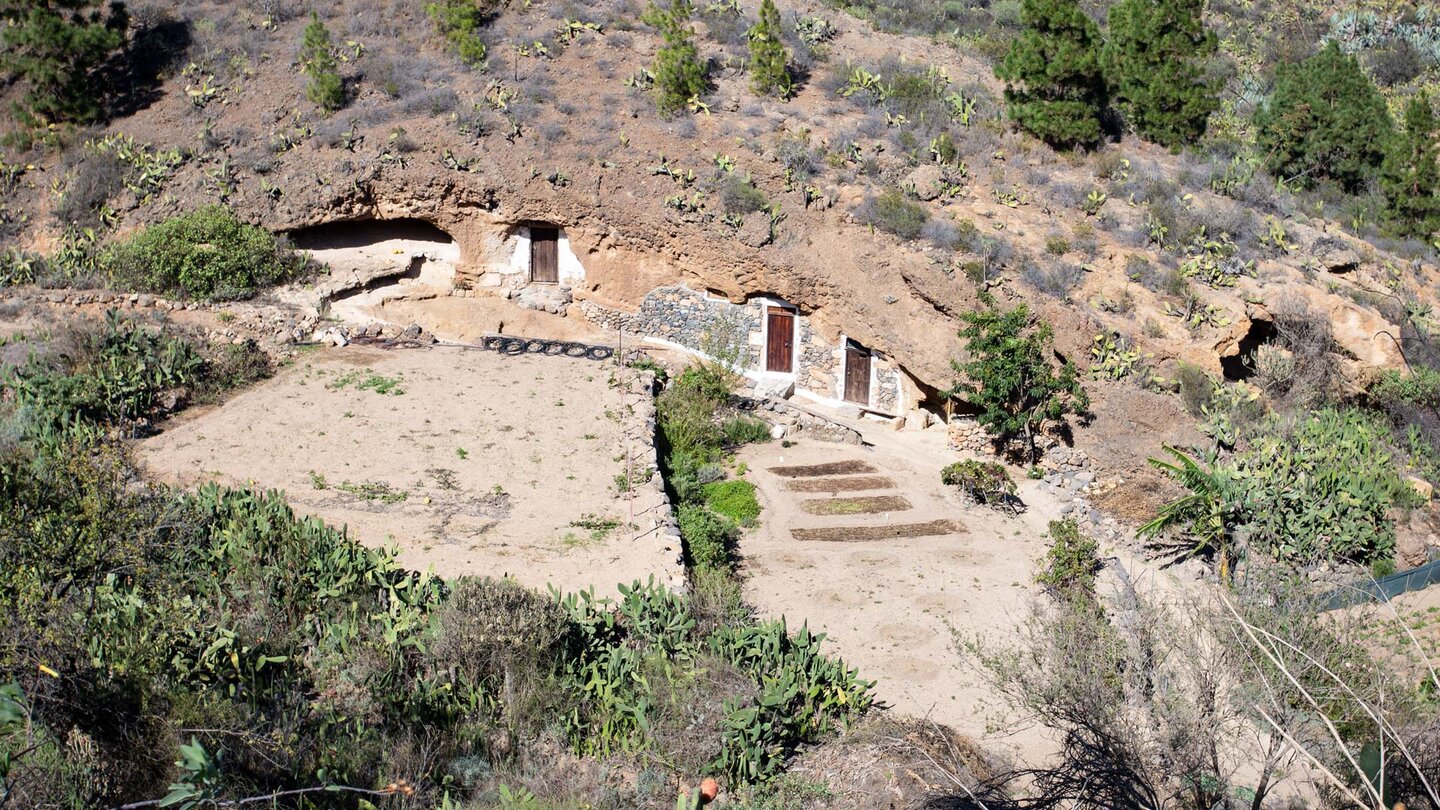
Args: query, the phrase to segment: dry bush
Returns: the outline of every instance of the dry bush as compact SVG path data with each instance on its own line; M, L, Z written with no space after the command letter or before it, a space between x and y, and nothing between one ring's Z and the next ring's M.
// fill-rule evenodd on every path
M1341 381L1341 369L1336 355L1339 349L1326 316L1311 309L1301 301L1287 300L1273 309L1274 344L1288 352L1293 372L1288 380L1271 380L1272 388L1266 391L1277 404L1287 408L1312 407L1336 397Z
M1135 590L1125 576L1113 577L1104 601L1068 600L1036 605L1013 643L998 647L982 641L959 639L962 647L1022 721L1036 722L1060 735L1062 751L1056 764L1006 773L988 782L971 783L940 807L1134 807L1203 810L1257 808L1284 784L1285 792L1312 795L1326 793L1366 807L1378 807L1380 796L1358 799L1372 791L1359 763L1365 746L1382 741L1385 768L1421 802L1435 800L1433 758L1426 744L1434 730L1434 706L1427 709L1413 685L1399 682L1360 645L1357 625L1320 613L1306 582L1251 565L1229 589L1190 600ZM1016 801L1007 794L1017 786L1026 798Z

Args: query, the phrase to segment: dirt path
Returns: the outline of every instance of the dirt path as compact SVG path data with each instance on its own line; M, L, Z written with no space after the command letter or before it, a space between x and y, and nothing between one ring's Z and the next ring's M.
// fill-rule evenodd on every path
M751 446L740 452L764 507L760 526L740 542L747 596L763 613L788 616L828 635L833 647L865 676L878 681L878 694L902 713L927 716L1031 762L1047 757L1055 747L1036 729L998 739L990 732L1003 709L955 651L954 637L1003 636L1026 614L1027 604L1040 591L1033 585L1035 560L1044 553L1046 524L1058 515L1059 503L1031 480L1021 483L1021 497L1031 508L1016 518L962 502L955 491L939 483L939 469L956 459L942 432L896 432L858 421L870 448L802 441L787 449L777 442ZM849 471L836 474L794 474L797 466L850 463Z
M610 386L611 365L561 357L504 357L488 352L439 347L427 350L384 351L352 346L313 353L272 379L207 412L179 420L140 446L140 459L159 477L188 484L212 480L284 490L296 509L348 527L357 538L370 545L396 544L406 565L445 574L511 575L532 588L554 584L566 591L591 586L613 594L615 585L653 574L667 582L679 572L654 535L628 528L631 504L615 490L626 450L621 421L628 410L620 391Z

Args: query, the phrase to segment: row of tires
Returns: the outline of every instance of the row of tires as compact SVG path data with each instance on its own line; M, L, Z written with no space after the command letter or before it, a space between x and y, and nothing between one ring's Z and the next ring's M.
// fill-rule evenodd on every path
M536 354L582 358L599 361L611 358L615 352L612 347L586 344L575 342L493 335L482 338L480 346L485 349L507 355Z

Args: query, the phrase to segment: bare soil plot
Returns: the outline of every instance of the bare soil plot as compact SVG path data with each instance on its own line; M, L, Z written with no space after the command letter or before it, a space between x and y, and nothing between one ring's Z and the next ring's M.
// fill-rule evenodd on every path
M809 465L795 465L771 467L768 471L776 476L791 478L813 477L877 472L874 467L864 461L848 460Z
M802 502L802 509L809 514L822 515L837 515L870 514L905 511L911 509L911 505L904 497L889 495L840 498L814 499Z
M963 502L955 490L940 483L939 469L957 458L944 445L944 432L897 432L861 421L851 421L874 446L861 448L803 440L786 449L776 443L746 446L740 453L764 509L757 528L740 538L745 596L763 615L784 615L828 635L827 643L864 677L877 679L878 696L904 714L928 717L972 737L988 750L1007 750L1026 762L1040 762L1055 749L1042 730L1032 727L1000 737L992 733L1005 713L1003 703L955 648L955 637L1004 638L1013 632L1040 591L1034 584L1034 563L1044 552L1046 523L1058 515L1059 504L1022 476L1018 486L1030 509L1016 518ZM912 508L899 514L816 515L807 510L816 492L845 491L839 478L783 477L796 469L851 470L858 466L872 471L865 496L903 498ZM854 540L864 537L876 538L857 542L813 542L817 540Z
M609 386L609 365L560 357L502 357L490 352L453 348L389 351L352 346L311 353L272 379L215 408L168 424L164 433L142 443L139 456L153 474L188 485L210 480L284 490L296 509L345 526L364 543L398 545L404 564L442 574L510 575L529 586L589 587L612 594L616 584L655 574L663 581L673 575L653 538L634 539L628 502L616 493L615 479L623 470L622 392Z
M803 542L864 542L900 538L911 538L941 536L962 533L965 529L960 523L948 520L937 520L923 523L895 524L879 526L856 526L813 528L799 528L792 530L793 539Z
M794 479L783 482L784 489L794 492L804 492L808 493L827 492L833 493L891 489L895 486L895 482L889 478L881 476L852 476L848 477L801 479Z

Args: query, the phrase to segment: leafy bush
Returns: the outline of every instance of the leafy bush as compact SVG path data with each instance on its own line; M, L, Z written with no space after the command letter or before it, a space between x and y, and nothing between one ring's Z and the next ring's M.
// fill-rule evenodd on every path
M1158 541L1169 528L1181 530L1175 543L1189 548L1188 553L1219 553L1226 556L1249 547L1275 558L1306 563L1329 558L1366 563L1393 554L1395 530L1391 509L1415 506L1417 495L1396 471L1385 428L1360 411L1325 408L1286 422L1274 417L1257 430L1233 456L1203 463L1173 448L1166 448L1176 461L1150 461L1190 490L1190 494L1162 508L1154 521L1142 528L1141 535Z
M1096 575L1101 567L1096 540L1080 531L1074 519L1067 519L1059 521L1051 521L1048 526L1051 544L1041 563L1041 569L1036 581L1063 597L1094 595Z
M286 244L260 228L241 222L225 207L209 206L145 229L126 242L111 247L100 257L103 265L118 284L150 292L177 294L204 300L231 300L251 297L264 288L294 280L306 269L306 260Z
M706 505L716 513L740 525L750 525L758 518L761 508L756 498L756 488L752 482L741 480L727 480L704 485L704 497Z
M877 196L867 199L857 213L857 218L862 222L872 225L878 229L906 240L913 240L920 237L929 218L929 212L923 205L909 199L899 189L888 189Z
M766 208L769 202L763 191L758 188L750 178L741 176L735 172L724 173L719 185L719 196L724 210L728 213L741 215L760 211Z
M721 427L727 444L733 447L754 443L765 443L772 439L770 426L764 422L753 418L737 416L724 422Z
M731 562L730 549L734 542L735 525L704 506L682 503L677 510L679 530L685 543L690 565L695 568L708 569L729 569Z
M488 0L437 0L426 5L426 12L450 46L465 64L475 66L483 64L488 53L481 37L482 30L502 4Z
M1056 371L1050 360L1053 332L1048 324L1035 322L1025 304L1007 312L997 309L992 295L982 294L986 309L962 314L966 325L959 333L966 340L969 359L963 363L952 361L953 370L963 377L945 395L958 397L979 411L977 419L1003 446L1016 439L1023 439L1031 462L1037 457L1035 438L1048 424L1061 422L1067 414L1083 413L1088 406L1088 397L1078 381L1079 371L1068 360Z
M1013 511L1016 499L1017 486L1004 465L997 462L968 459L948 465L941 471L941 483L959 488L976 503L1000 509Z

